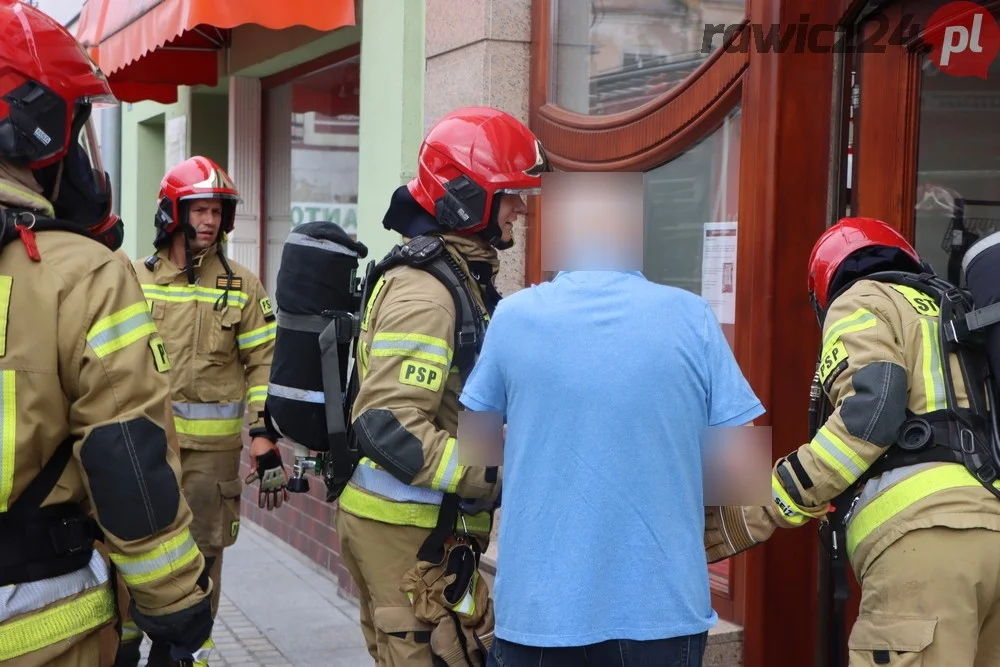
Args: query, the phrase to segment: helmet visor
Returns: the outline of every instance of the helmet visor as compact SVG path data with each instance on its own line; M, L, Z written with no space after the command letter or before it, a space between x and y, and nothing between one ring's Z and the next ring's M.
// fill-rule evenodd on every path
M110 185L103 165L98 142L92 118L88 118L79 131L76 138L78 146L70 148L69 157L73 163L71 167L74 171L73 178L80 190L99 199L109 195Z

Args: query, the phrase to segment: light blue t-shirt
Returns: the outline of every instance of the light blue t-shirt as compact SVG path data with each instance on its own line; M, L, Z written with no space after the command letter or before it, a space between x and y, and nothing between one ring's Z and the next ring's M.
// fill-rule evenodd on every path
M706 427L744 425L765 412L742 374L708 302L690 292L649 282L638 272L561 272L553 281L520 291L500 302L489 327L481 354L460 399L470 410L503 412L507 421L495 596L496 635L506 641L542 647L580 646L615 639L652 640L705 632L718 621L711 604L703 538L704 522L701 445Z

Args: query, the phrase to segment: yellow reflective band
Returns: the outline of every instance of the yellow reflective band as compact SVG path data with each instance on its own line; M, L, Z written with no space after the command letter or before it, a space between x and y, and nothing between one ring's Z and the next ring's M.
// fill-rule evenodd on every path
M352 484L348 484L339 498L339 508L359 517L394 525L403 525L431 529L436 526L440 506L420 503L404 502L397 502L376 496L359 489ZM492 521L489 513L484 511L474 515L465 515L464 520L460 517L456 522L456 528L464 528L470 531L486 533L491 530Z
M809 446L825 463L838 472L843 479L849 484L853 484L868 469L868 464L855 452L824 425L817 433L814 439Z
M250 387L247 393L247 403L262 402L266 402L268 386L266 384L261 386L254 386Z
M86 633L109 622L117 612L112 591L105 585L68 602L39 612L33 613L19 620L0 624L0 661L6 661Z
M45 215L50 217L54 215L54 210L53 206L48 200L27 188L14 186L9 184L0 182L0 192L6 192L13 196L26 198L31 201L36 209Z
M385 276L383 275L378 280L372 290L371 295L365 307L365 313L360 326L361 330L366 331L369 329L372 307L384 285L385 281Z
M216 437L238 435L242 432L243 418L229 419L188 419L175 416L175 428L177 433L194 437Z
M841 336L850 333L861 331L876 326L877 321L874 315L866 309L862 308L857 310L852 314L836 322L832 325L824 338L821 357L826 357L833 347L839 340Z
M121 642L127 642L139 640L143 637L143 633L133 621L125 621L122 626Z
M932 298L920 291L908 286L895 284L889 284L890 287L902 295L920 315L928 317L937 317L940 312L939 306Z
M439 364L445 367L449 367L451 363L452 353L449 343L440 338L419 334L391 333L379 333L374 336L371 351L371 357L389 357L398 356L423 360Z
M7 512L13 488L15 459L16 435L16 419L17 415L16 406L15 370L1 370L0 375L0 512Z
M168 576L194 561L200 553L188 529L184 529L180 534L138 556L129 556L113 553L109 555L128 586L139 586Z
M12 276L0 276L0 357L4 356L6 351L6 342L10 303L12 287Z
M961 464L949 464L919 472L891 486L863 507L851 521L847 528L848 556L852 559L857 546L893 517L915 503L939 491L956 488L982 487L982 484ZM994 486L1000 489L1000 483L995 482Z
M473 616L476 610L475 599L475 595L476 589L479 583L479 574L478 570L474 570L472 580L468 590L459 603L453 606L451 609L457 613L469 616Z
M922 351L922 372L926 397L926 412L932 412L946 407L947 401L939 340L939 326L937 322L921 317Z
M148 335L157 333L156 327L144 302L139 302L97 321L87 334L87 340L97 357L101 358L124 348Z
M247 350L276 339L276 323L272 322L262 327L237 336L238 345L240 350Z
M779 481L772 475L772 498L787 521L795 525L800 525L808 521L809 515L799 508L792 500L785 489L781 485Z
M195 285L171 285L141 284L144 295L147 300L179 303L184 302L195 302L216 303L226 291L221 289L211 288ZM234 290L228 290L228 303L237 305L242 309L249 302L249 297L245 292Z
M445 493L454 493L464 471L464 467L457 464L456 438L448 438L441 458L432 481L432 485L435 489Z

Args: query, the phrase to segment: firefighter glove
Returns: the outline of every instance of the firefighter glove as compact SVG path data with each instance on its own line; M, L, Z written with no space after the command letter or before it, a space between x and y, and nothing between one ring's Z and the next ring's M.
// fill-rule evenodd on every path
M769 538L777 526L768 509L762 506L711 506L705 508L705 531L704 540L708 564L718 562L747 550Z
M245 480L246 484L252 484L259 480L260 484L258 504L260 508L271 510L281 506L283 502L287 501L287 478L278 449L276 447L263 454L256 457L256 468Z

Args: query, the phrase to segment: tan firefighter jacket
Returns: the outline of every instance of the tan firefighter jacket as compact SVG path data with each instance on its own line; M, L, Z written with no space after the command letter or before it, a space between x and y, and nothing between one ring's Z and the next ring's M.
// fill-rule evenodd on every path
M238 449L242 447L241 433L245 414L249 414L250 436L265 435L263 415L277 326L270 302L258 278L247 269L229 259L234 276L230 285L216 245L194 258L196 285L189 285L186 272L172 263L165 248L146 259L133 262L153 318L164 340L171 367L169 371L176 428L181 449Z
M390 269L373 287L362 320L357 353L360 384L352 415L355 430L365 454L339 501L341 509L357 516L392 524L434 528L443 493L455 493L464 499L478 501L478 512L464 518L468 531L489 533L492 518L484 508L492 508L502 480L486 481L486 468L460 465L456 442L462 380L453 362L457 310L451 293L436 277L418 268L401 266ZM453 234L440 235L466 275L478 309L488 319L481 289L471 276L466 259L489 262L497 273L499 265L495 250L474 239Z
M21 241L13 241L0 254L0 511L10 517L27 487L68 437L72 437L72 458L42 506L76 503L99 523L109 556L130 588L140 615L174 625L197 603L207 606L211 583L205 591L197 584L205 563L189 532L191 513L180 489L180 460L166 442L164 404L170 392L157 332L140 290L121 263L106 248L70 232L48 231L35 235L41 262L31 262ZM0 587L0 663L13 667L32 667L50 664L84 637L113 621L116 612L106 559L95 548L87 566L58 577ZM36 196L25 188L25 175L17 182L0 174L0 201L21 207ZM10 196L18 188L27 196Z
M745 508L754 542L767 537L774 528L803 525L811 516L822 516L831 501L854 484L895 439L899 428L907 418L907 409L916 416L948 407L939 336L938 305L913 288L874 281L859 281L832 303L825 319L819 377L834 409L812 441L794 452L808 480L783 458L776 463L772 483L775 505L764 514ZM846 517L847 551L859 580L876 557L906 532L925 527L982 528L1000 531L1000 502L959 463L927 463L891 470L867 482ZM951 371L960 408L969 406L956 355L952 354ZM785 466L785 475L779 473L779 466Z

